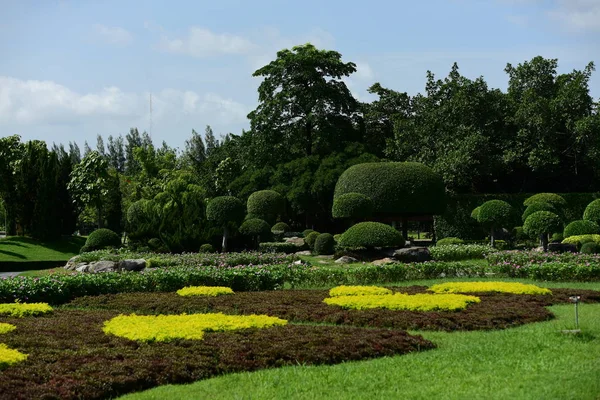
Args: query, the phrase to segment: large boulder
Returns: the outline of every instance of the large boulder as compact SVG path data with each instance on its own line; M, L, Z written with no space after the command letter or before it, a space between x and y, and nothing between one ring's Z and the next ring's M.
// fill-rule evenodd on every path
M342 256L335 261L335 263L340 264L346 264L355 263L359 261L355 258L348 256Z
M118 271L118 262L108 261L101 260L103 261L98 261L89 263L89 268L87 272L99 273L100 272L113 272Z
M119 261L118 265L118 269L124 271L140 271L146 268L146 260L142 259L127 259L125 260Z
M409 247L395 250L393 254L393 258L401 262L422 262L429 261L432 259L430 251L427 247Z
M568 252L575 253L579 250L577 250L577 246L575 244L563 243L549 243L548 246L548 251L553 252L561 253Z
M68 260L64 268L68 270L75 270L80 263L77 261L81 258L79 257L81 256L77 255Z

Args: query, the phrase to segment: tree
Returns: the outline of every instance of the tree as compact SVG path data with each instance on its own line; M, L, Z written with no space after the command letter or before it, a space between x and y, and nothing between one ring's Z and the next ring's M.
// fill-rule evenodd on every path
M129 133L126 135L125 154L126 161L125 162L125 174L129 176L133 176L138 173L142 169L135 157L135 149L142 146L142 140L137 128L131 128Z
M548 235L562 230L562 223L558 215L548 211L538 211L528 216L523 225L523 231L528 235L532 237L539 237L544 250L547 251L548 247Z
M76 142L69 142L69 156L71 159L71 164L76 165L74 164L78 164L81 160L81 153L79 148Z
M192 129L192 135L190 139L186 140L185 145L185 149L182 156L183 162L197 172L201 172L206 158L207 151L201 136L196 131Z
M500 200L489 200L482 204L481 206L477 207L478 211L476 214L477 218L477 221L486 226L490 229L491 246L495 248L495 236L498 228L509 226L514 219L512 206L507 202Z
M244 218L244 207L242 202L234 196L220 196L209 201L206 211L207 219L214 222L218 225L223 228L222 252L227 252L227 243L229 235L230 225L235 225L240 223Z
M205 145L205 153L207 156L211 154L212 153L214 149L219 147L219 141L215 139L215 137L212 128L208 124L205 129L205 135L204 139Z
M106 156L105 146L104 145L104 141L101 135L99 133L97 136L97 141L96 150L100 155L105 156Z
M73 169L68 188L74 200L80 207L89 206L96 208L97 216L98 228L102 228L104 224L103 207L103 198L108 192L107 188L108 172L108 163L97 151L91 151L88 155L83 158L80 164L76 165Z
M357 110L358 104L342 79L356 71L356 64L342 62L340 53L334 51L318 50L310 43L277 52L277 59L257 70L252 76L264 78L258 89L259 95L259 106L247 116L251 122L252 148L256 164L261 165L265 164L272 165L301 156L310 156L345 140L344 135L350 133L337 131L336 126L352 127L352 116Z
M276 221L277 217L285 213L285 200L281 194L272 190L263 190L252 193L247 200L247 210L249 218L256 219L260 219L266 221L270 226Z
M110 167L114 168L117 172L121 173L125 172L126 161L123 138L119 135L115 140L112 135L108 137L107 150L107 156Z
M258 248L258 244L267 237L271 236L271 229L269 225L265 220L258 218L252 218L245 220L239 228L239 232L244 235L252 237L254 241L255 247Z
M11 136L0 138L0 196L3 200L6 213L6 220L7 226L5 227L7 236L16 234L16 225L19 203L19 197L16 190L16 176L14 173L17 163L21 159L24 149L19 135Z

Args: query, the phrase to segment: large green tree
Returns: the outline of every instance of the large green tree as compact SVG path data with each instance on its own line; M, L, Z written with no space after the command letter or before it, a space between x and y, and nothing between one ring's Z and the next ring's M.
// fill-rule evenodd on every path
M82 160L80 164L76 165L73 169L68 187L72 197L81 209L87 206L95 207L97 214L97 222L98 228L104 227L104 217L103 213L104 209L103 199L108 193L108 183L109 177L108 168L108 164L105 158L95 151L90 151Z

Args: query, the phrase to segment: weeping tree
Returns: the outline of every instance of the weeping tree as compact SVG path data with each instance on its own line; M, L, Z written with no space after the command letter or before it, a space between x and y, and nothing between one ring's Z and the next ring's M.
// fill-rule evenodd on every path
M231 196L219 196L209 201L206 210L207 219L214 222L223 228L222 252L227 252L227 242L230 231L230 226L239 224L244 218L245 214L244 205L238 198Z

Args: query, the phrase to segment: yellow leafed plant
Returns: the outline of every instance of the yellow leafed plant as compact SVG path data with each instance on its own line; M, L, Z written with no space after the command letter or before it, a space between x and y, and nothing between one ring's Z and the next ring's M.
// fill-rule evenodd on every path
M342 285L330 289L329 294L331 297L346 296L353 296L376 295L385 295L392 294L391 290L382 287L374 286L348 286Z
M438 293L461 293L484 292L497 292L517 294L552 294L552 292L548 289L529 284L524 284L516 282L450 282L431 286L428 290Z
M9 348L4 344L0 343L0 370L6 367L25 360L27 357L27 355L15 350Z
M220 287L198 286L189 286L181 289L177 291L177 294L181 296L216 296L223 295L234 294L233 290L228 287Z
M46 303L2 303L0 306L0 315L3 315L13 317L20 317L33 316L42 314L50 312L54 309Z
M344 308L362 310L362 309L383 308L393 310L426 311L455 311L465 309L469 303L477 303L481 301L478 297L465 295L451 294L419 294L411 295L399 293L388 295L341 296L323 299L327 305L337 305Z
M287 321L279 318L262 315L251 315L247 316L235 315L227 315L220 313L211 313L207 314L194 314L146 316L130 315L120 315L105 322L103 329L105 333L123 337L133 340L142 341L169 341L175 339L192 339L199 340L203 338L204 332L211 331L226 331L251 328L263 328L286 325Z
M12 331L16 329L16 326L6 323L0 323L0 334L4 334Z

